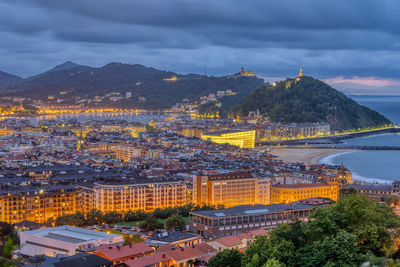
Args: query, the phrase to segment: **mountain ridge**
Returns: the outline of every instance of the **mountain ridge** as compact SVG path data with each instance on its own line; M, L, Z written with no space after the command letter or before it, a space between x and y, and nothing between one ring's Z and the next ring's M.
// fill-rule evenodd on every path
M106 101L101 104L105 106L117 105L123 107L152 108L159 109L172 107L176 103L186 99L193 101L199 101L200 97L226 90L232 90L238 94L222 99L228 105L236 105L254 89L264 84L264 80L256 77L247 77L238 75L216 76L209 76L198 74L180 74L169 71L164 71L138 64L128 64L116 62L112 62L101 67L92 67L79 65L56 71L50 71L37 75L31 79L26 79L22 83L7 87L7 91L13 91L12 96L22 96L33 99L41 99L46 102L49 96L62 99L62 103L74 105L78 97L91 100L94 98L116 92L123 96L127 93L131 92L131 97L117 100L119 102ZM91 101L90 105L95 104Z
M50 73L60 71L72 69L76 67L82 66L84 65L77 64L72 62L68 60L68 61L65 62L57 65L54 67L44 72L25 78L24 81L27 81L35 79L46 75Z
M11 74L6 72L0 71L0 88L3 87L12 86L21 82L23 82L24 79L23 78L16 75Z

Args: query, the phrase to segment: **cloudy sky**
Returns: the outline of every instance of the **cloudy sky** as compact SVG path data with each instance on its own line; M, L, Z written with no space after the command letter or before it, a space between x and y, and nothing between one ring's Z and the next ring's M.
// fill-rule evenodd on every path
M181 73L193 72L220 75L237 72L241 66L254 71L258 75L267 79L276 79L296 76L301 65L305 74L325 80L336 87L352 93L389 94L400 94L400 0L337 0L333 1L313 0L252 1L220 0L66 0L0 0L0 70L25 77L44 71L67 60L86 65L100 66L113 61L128 63L136 63Z

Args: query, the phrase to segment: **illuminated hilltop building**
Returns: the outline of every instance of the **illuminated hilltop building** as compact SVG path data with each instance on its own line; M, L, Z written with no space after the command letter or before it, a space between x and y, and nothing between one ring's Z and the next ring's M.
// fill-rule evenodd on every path
M227 174L205 175L195 175L193 178L193 203L199 205L205 204L219 206L217 205L222 205L226 208L233 207L239 205L270 204L270 181L253 177L251 173L225 173Z
M172 76L168 78L165 78L162 80L167 81L173 82L178 80L178 77L176 76Z
M202 133L201 135L201 139L210 141L216 143L221 144L225 144L225 143L237 146L241 148L255 148L255 143L256 131L254 130L228 129L230 130L213 131Z
M254 72L250 71L245 71L243 67L242 66L240 73L241 76L252 77L256 76L255 75Z
M302 68L300 68L300 70L299 74L296 79L296 81L300 81L303 76L302 72Z

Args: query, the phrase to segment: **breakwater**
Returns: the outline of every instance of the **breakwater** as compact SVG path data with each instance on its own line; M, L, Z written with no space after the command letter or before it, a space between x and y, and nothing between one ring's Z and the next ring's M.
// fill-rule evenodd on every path
M320 145L337 144L341 143L343 140L361 137L380 134L389 133L400 133L400 127L392 127L388 128L366 131L358 132L333 135L322 137L303 139L282 140L274 141L257 141L256 144L260 146L277 146L298 145L307 145L316 144ZM336 147L337 148L341 148L344 146ZM387 150L394 150L392 149L384 149ZM335 148L334 146L329 148Z

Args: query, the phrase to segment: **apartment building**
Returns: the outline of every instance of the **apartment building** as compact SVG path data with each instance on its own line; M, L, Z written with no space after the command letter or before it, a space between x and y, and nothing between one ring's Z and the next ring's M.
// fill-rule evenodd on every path
M47 186L42 188L38 186L27 186L21 187L0 189L0 221L4 221L12 224L20 222L24 220L41 223L45 223L51 218L55 218L60 215L73 214L81 208L81 199L79 189L75 186Z
M210 175L195 175L193 179L193 203L200 205L204 203L211 205L222 205L225 207L231 207L239 205L256 204L270 204L270 181L253 177L251 173L245 172L243 173L233 173Z
M86 212L92 209L98 209L104 212L115 211L122 212L142 210L147 212L151 212L158 208L162 208L182 206L186 204L186 183L182 181L171 180L159 181L155 182L145 178L139 178L126 181L98 181L91 183L81 184L83 208Z

